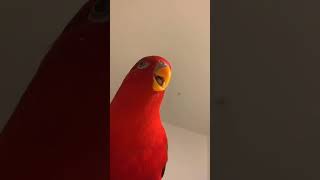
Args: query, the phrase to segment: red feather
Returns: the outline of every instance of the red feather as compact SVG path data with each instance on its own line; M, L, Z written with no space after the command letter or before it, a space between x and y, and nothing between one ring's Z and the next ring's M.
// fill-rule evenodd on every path
M154 69L158 62L161 61L169 65L169 62L162 58L157 56L151 56L141 59L151 64L145 69L138 69L136 64L131 70L126 77L114 98L111 104L110 111L110 136L110 174L111 180L118 180L122 179L129 180L161 180L162 171L167 161L167 137L160 118L160 106L164 95L164 91L159 92L152 89L153 75Z

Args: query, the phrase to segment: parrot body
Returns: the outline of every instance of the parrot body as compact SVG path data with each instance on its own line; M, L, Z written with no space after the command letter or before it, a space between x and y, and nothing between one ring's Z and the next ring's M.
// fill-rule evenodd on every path
M111 180L160 180L164 172L167 160L167 139L166 134L161 122L160 115L160 107L164 94L164 90L163 86L167 86L170 80L171 64L160 56L150 56L142 59L132 68L126 77L111 103L110 110L110 174Z
M44 58L36 74L21 99L19 103L0 136L0 180L104 180L108 178L107 170L108 166L107 127L109 123L106 110L109 96L109 22L96 14L90 16L99 1L90 0L80 10L63 31ZM100 20L96 22L89 19L90 18Z

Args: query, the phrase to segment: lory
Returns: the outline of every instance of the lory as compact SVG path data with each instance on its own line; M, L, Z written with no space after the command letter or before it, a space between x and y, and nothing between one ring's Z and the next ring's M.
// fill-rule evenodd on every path
M163 177L168 157L167 152L168 149L167 138L160 116L160 108L166 88L167 88L171 78L171 64L165 59L159 56L149 56L143 58L136 63L129 72L123 81L119 89L113 99L110 106L110 174L111 180L159 180Z
M107 1L103 0L89 0L79 11L59 36L43 59L37 72L22 97L14 112L0 135L0 180L108 180L108 137L109 133L107 129L109 125L107 111L109 100L109 56L110 52L109 41L109 23Z

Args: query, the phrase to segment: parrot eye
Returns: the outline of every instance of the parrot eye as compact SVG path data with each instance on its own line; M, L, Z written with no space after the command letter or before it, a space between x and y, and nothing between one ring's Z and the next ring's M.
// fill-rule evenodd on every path
M144 69L149 66L149 63L148 63L144 61L143 61L141 62L137 65L138 70L139 69Z

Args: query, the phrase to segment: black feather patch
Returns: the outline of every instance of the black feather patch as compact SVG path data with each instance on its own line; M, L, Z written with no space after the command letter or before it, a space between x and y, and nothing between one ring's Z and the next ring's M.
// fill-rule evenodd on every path
M165 172L166 166L166 164L162 170L161 178L162 177L163 177Z

